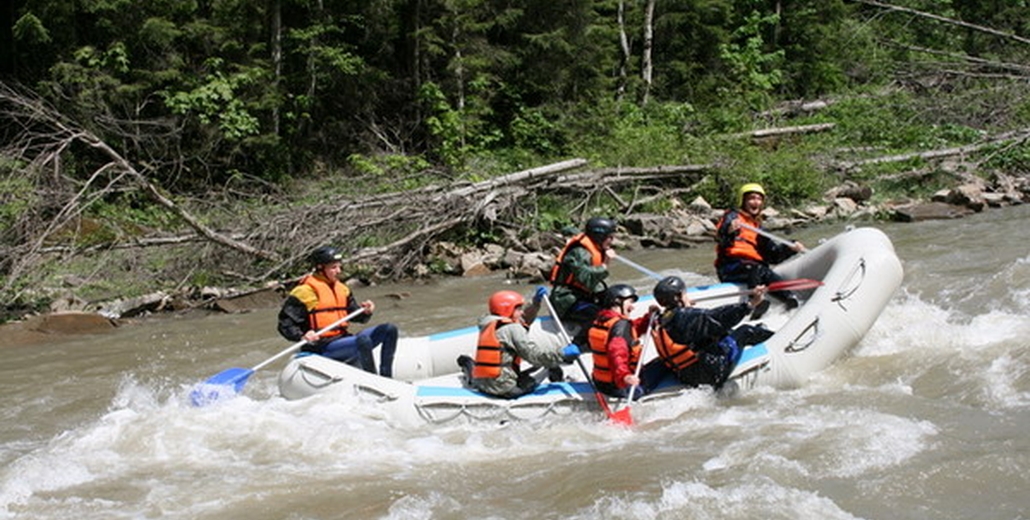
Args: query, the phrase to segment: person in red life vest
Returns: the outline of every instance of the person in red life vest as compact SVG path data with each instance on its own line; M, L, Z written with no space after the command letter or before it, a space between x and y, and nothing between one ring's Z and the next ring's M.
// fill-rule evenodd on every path
M748 302L726 305L710 309L696 309L686 293L686 285L680 277L671 276L663 279L655 286L653 294L656 300L664 309L652 331L659 358L644 367L640 376L646 391L651 391L669 375L673 375L680 383L692 387L709 385L717 389L723 385L739 360L744 346L758 344L772 336L773 332L760 325L742 325L735 328L764 298L766 291L765 286L756 287Z
M359 367L371 373L377 373L373 352L376 346L381 346L379 374L385 377L391 377L398 336L398 328L390 323L383 323L363 330L355 335L350 332L346 323L318 337L315 332L364 307L365 312L352 320L358 323L367 323L375 310L375 303L368 299L358 303L350 289L338 278L341 271L341 255L335 247L323 246L312 252L309 259L314 271L302 279L291 291L282 306L278 316L278 330L282 336L291 341L308 341L301 351L321 355Z
M505 398L514 398L532 392L540 382L528 371L523 371L521 365L523 360L536 367L553 368L573 362L580 355L577 345L569 345L556 349L549 346L542 346L532 339L528 332L529 325L524 321L524 297L516 291L504 290L494 293L488 300L489 315L483 317L478 324L480 331L475 359L465 356L459 357L458 362L465 372L469 386L485 394Z
M762 213L766 196L764 188L755 182L742 185L738 192L739 208L727 211L717 225L716 236L717 241L715 266L720 281L743 283L751 288L782 280L782 277L775 273L770 266L781 262L799 252L805 251L804 245L796 241L790 246L775 242L745 227L745 224L754 228L760 229L762 225ZM771 294L784 302L788 310L798 306L798 300L791 291L778 291ZM769 304L764 304L753 318L758 318Z
M592 376L595 385L598 390L612 397L625 398L630 387L641 384L635 373L641 354L641 343L639 339L647 331L651 315L646 315L632 321L629 317L638 299L637 291L631 285L617 284L610 287L605 291L602 309L588 331L587 335L594 365ZM642 387L638 386L634 400L642 394ZM658 307L654 306L651 311L657 311Z
M608 261L614 254L612 248L613 236L616 230L616 221L602 217L592 217L586 223L585 230L569 239L563 249L556 258L549 277L553 287L550 297L555 310L575 344L585 345L585 332L600 310L599 303L605 289L608 275Z

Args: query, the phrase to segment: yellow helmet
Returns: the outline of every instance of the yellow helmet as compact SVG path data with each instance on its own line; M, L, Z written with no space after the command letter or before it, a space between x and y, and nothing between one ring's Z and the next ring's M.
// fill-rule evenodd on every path
M749 183L742 185L738 191L738 205L742 206L744 201L744 197L749 193L760 193L765 199L766 195L764 188L760 184L756 183Z

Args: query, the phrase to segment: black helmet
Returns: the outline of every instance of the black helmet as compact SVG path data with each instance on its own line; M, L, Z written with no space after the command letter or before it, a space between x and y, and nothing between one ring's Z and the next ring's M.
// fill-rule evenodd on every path
M678 296L686 291L686 284L681 278L674 276L669 276L658 282L653 290L653 294L657 302L664 307L675 307L679 305Z
M639 299L636 290L631 286L624 284L617 284L610 287L605 291L602 302L605 307L611 307L621 303L627 299L631 299L635 302Z
M601 241L606 237L615 233L616 229L616 225L615 221L604 217L594 217L587 220L585 234L597 242Z
M312 266L319 266L341 261L342 257L341 253L334 247L329 246L323 246L314 250L308 257L308 259Z

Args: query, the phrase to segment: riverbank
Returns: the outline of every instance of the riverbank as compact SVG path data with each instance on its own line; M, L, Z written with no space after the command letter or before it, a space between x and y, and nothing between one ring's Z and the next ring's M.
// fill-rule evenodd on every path
M90 302L65 289L43 312L29 314L2 326L4 343L10 345L41 343L57 335L97 334L148 317L197 312L236 313L277 306L296 278L254 286L224 287L184 287L172 291L160 290L133 297L119 297ZM830 221L874 224L878 220L913 222L935 219L952 219L991 209L1030 202L1030 175L1003 183L967 182L936 192L928 199L908 199L873 202L873 190L867 186L847 183L827 191L822 201L796 208L767 208L765 225L770 231L787 236L795 229ZM566 237L554 232L539 232L523 240L491 243L476 248L442 240L429 245L426 257L412 277L412 281L444 276L476 277L503 271L509 277L527 283L542 282ZM616 244L618 250L665 248L711 247L716 224L722 213L700 196L687 203L677 200L666 213L631 213L618 218L620 228ZM347 283L358 286L375 282L353 276Z

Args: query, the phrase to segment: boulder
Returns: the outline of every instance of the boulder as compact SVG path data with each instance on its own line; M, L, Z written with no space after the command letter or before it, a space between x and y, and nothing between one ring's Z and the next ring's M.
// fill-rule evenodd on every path
M62 334L67 335L100 333L109 331L118 325L116 321L96 313L88 312L71 312L60 312L29 317L25 322L26 330L47 334Z
M904 222L917 222L927 220L960 218L972 214L973 210L963 206L958 206L950 204L938 202L932 202L928 203L920 203L893 208L893 216L894 220Z
M276 287L270 287L230 297L225 297L217 299L213 302L212 307L226 313L237 313L248 312L257 309L276 307L282 304L283 297Z

